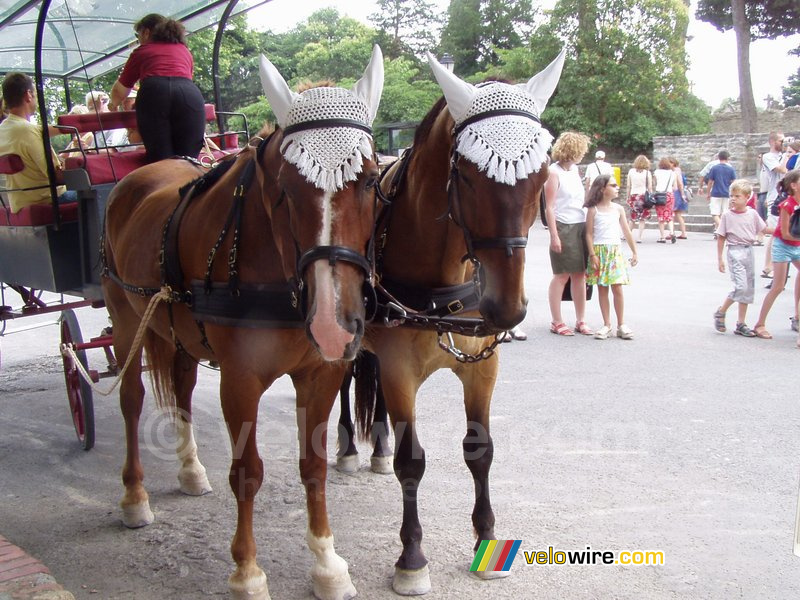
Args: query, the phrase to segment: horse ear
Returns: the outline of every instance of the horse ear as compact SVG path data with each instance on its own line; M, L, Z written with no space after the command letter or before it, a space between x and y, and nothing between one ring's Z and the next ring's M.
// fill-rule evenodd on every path
M380 47L376 44L373 48L371 59L365 70L364 75L354 85L352 90L357 97L365 102L369 110L369 124L371 125L377 114L383 89L384 79L384 69L382 53Z
M466 115L477 92L474 86L462 80L458 77L446 70L439 62L434 55L428 52L427 56L429 64L438 83L441 88L446 99L449 111L456 122L460 122Z
M281 75L270 61L262 55L260 57L260 76L263 89L266 97L276 117L278 124L281 128L285 128L289 110L293 102L299 95L292 91Z
M566 48L563 48L556 58L543 70L534 76L525 84L519 86L526 90L533 98L541 114L544 110L559 81L565 60Z

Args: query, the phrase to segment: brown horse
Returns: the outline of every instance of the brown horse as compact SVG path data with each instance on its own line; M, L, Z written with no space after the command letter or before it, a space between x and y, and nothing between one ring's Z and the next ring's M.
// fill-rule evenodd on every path
M434 106L417 129L412 149L382 179L382 192L389 197L388 213L379 217L378 236L382 250L377 258L383 323L369 326L364 345L379 357L381 386L395 434L394 472L401 484L403 496L403 520L400 533L403 549L395 568L393 587L398 594L415 595L430 591L430 576L421 545L422 529L418 516L417 491L425 469L425 454L416 433L415 400L419 387L437 369L450 368L463 383L467 430L463 443L464 457L475 483L475 501L472 520L478 541L495 539L495 519L490 502L488 477L493 450L489 419L490 403L498 370L497 338L487 335L512 328L525 317L526 305L523 283L526 238L536 215L539 193L547 178L547 151L553 137L541 127L539 117L558 81L564 58L563 51L550 66L521 87L495 81L473 87L444 70L430 54L428 60L446 96ZM361 380L357 380L357 412L372 409L358 389ZM369 431L370 420L359 418L362 432ZM478 573L488 579L508 573ZM471 320L461 315L475 315L476 308L480 317Z
M308 545L317 558L311 572L315 596L322 599L341 600L355 596L346 562L335 553L327 512L325 493L327 458L312 434L319 426L323 433L348 361L358 351L366 322L364 284L371 279L370 249L375 217L374 181L378 174L369 134L383 87L383 59L377 45L365 74L352 89L313 88L298 94L291 91L272 64L261 57L262 84L281 128L253 148L245 149L231 164L197 180L203 169L182 160L166 160L135 171L114 188L108 203L104 251L108 274L102 286L113 324L114 344L121 365L132 354L133 360L122 381L120 395L128 449L122 476L126 491L121 502L124 524L138 528L154 520L143 483L137 430L143 402L141 351L134 338L153 295L168 282L168 302L158 305L145 331L144 344L159 399L176 412L181 491L201 495L211 490L197 455L191 424L191 400L199 358L218 362L221 373L220 398L233 449L229 481L237 501L238 519L231 549L237 567L228 582L234 598L268 599L266 575L258 565L252 527L254 498L262 483L263 467L256 445L256 420L260 397L280 375L290 374L297 394L301 478L307 492Z

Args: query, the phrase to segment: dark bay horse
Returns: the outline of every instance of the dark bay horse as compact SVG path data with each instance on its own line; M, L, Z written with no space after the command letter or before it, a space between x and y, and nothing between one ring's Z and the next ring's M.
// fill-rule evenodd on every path
M204 170L183 160L168 160L143 167L122 180L111 194L107 210L104 255L107 267L104 292L113 323L114 345L121 364L134 357L121 382L120 401L125 422L127 455L122 475L125 491L121 503L124 524L136 528L153 522L139 456L138 426L143 403L141 350L134 337L144 321L144 345L159 401L176 413L180 488L187 494L204 494L211 490L197 452L191 425L191 396L197 377L197 359L210 359L219 363L221 408L231 436L232 458L229 481L237 502L238 519L230 550L237 567L228 580L234 598L268 599L267 577L256 561L256 545L253 535L253 502L263 480L263 466L256 446L256 421L260 397L278 377L289 373L296 389L301 478L307 494L308 525L307 542L316 559L311 574L315 596L325 600L344 600L355 595L346 562L335 553L325 498L327 420L348 363L360 348L366 320L365 285L373 280L370 253L375 217L374 186L377 174L370 128L383 90L383 61L377 45L364 75L351 89L314 87L299 94L292 92L273 65L261 57L262 86L281 127L258 145L242 151L233 162L197 180ZM165 290L168 301L156 304L151 320L143 321L149 305ZM317 427L323 432L321 440L311 438Z
M490 502L488 478L493 452L489 418L490 404L498 370L497 334L518 324L525 317L524 271L526 238L536 215L539 193L547 178L547 151L553 138L541 125L539 117L557 84L564 61L563 51L546 69L519 87L495 81L473 86L444 70L433 56L427 56L445 96L434 106L417 129L412 149L388 171L380 186L390 202L377 227L380 315L386 327L376 321L368 327L364 345L379 358L380 382L395 436L394 471L402 486L403 518L400 534L403 549L394 569L393 589L403 595L425 594L431 587L427 561L422 549L422 529L418 514L417 491L425 470L425 456L415 425L415 402L418 389L436 369L451 369L463 384L467 431L462 443L464 457L475 483L475 500L472 521L478 541L495 539L495 519ZM368 413L372 403L357 389L357 412ZM505 572L477 573L486 579L508 574ZM370 419L359 419L362 432L369 432Z

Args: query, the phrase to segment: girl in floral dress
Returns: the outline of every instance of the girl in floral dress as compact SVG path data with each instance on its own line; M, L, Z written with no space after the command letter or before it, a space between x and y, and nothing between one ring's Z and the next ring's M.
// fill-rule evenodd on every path
M587 209L586 231L585 235L589 254L589 262L587 272L587 284L597 284L599 302L604 324L595 334L595 339L606 339L612 332L610 314L609 287L613 295L617 324L616 335L623 339L633 339L633 331L624 323L624 302L622 286L630 283L627 265L621 249L620 241L623 233L633 255L629 263L634 267L638 261L635 243L622 206L614 202L620 191L615 179L608 175L601 175L595 179L590 188L584 205Z

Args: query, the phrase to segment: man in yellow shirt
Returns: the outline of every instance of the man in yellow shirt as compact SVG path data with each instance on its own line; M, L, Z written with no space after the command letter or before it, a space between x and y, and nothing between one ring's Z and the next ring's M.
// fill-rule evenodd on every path
M51 200L45 155L42 140L41 127L29 120L37 111L37 99L32 78L22 73L13 72L6 75L2 85L2 93L8 116L0 125L0 155L13 154L19 155L25 167L20 173L6 176L6 187L10 189L31 188L40 188L25 191L7 192L12 213L17 213L24 207L35 204L49 204ZM77 201L77 192L68 190L62 185L57 188L59 203L72 202ZM57 183L63 181L63 173L61 164L55 152L51 148Z

